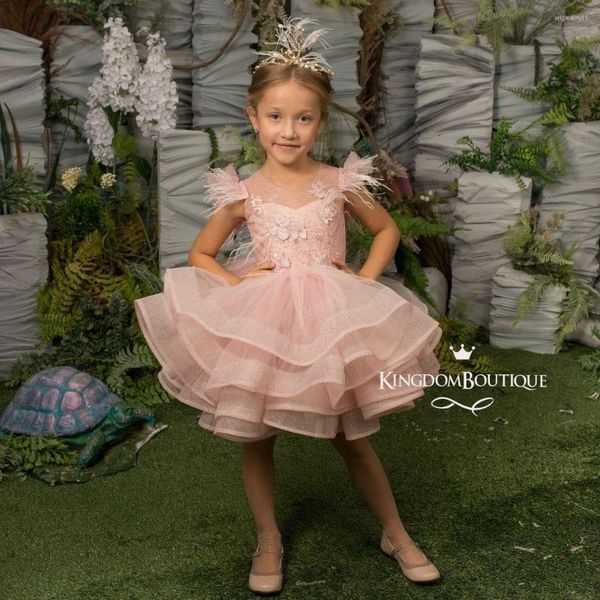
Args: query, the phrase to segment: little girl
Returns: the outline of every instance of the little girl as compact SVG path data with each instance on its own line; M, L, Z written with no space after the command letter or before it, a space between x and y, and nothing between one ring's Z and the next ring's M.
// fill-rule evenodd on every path
M233 166L211 170L206 179L212 214L190 249L188 267L166 269L163 292L135 301L136 316L152 350L163 367L158 376L162 386L177 399L202 410L198 425L221 437L243 443L243 472L245 489L256 524L258 541L249 578L249 589L264 594L282 589L283 546L274 511L274 472L273 451L276 435L282 430L330 440L343 459L353 481L382 526L381 550L395 559L410 581L428 583L440 580L440 573L419 549L402 524L386 474L367 437L380 429L379 416L414 408L414 400L425 393L421 387L392 387L380 384L382 374L438 373L439 364L433 352L442 334L438 323L428 315L426 305L397 280L381 275L399 245L399 230L385 209L374 199L365 186L380 183L370 175L373 157L361 159L352 151L340 169L314 160L310 154L331 102L331 69L320 54L306 50L325 30L317 30L303 40L303 26L312 20L289 20L279 27L278 47L285 51L269 51L255 69L248 92L248 114L266 155L262 167L241 182ZM357 273L346 264L345 209L375 236L367 260ZM226 240L245 224L252 235L245 258L233 254L226 269L214 258Z

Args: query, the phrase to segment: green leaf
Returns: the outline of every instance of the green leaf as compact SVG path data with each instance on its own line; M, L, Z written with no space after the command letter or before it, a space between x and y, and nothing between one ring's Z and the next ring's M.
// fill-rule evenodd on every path
M9 136L8 130L4 116L3 110L0 104L0 140L4 158L3 157L4 169L5 172L4 177L7 178L11 175L11 169L10 165L11 161L11 156Z
M92 156L90 152L88 163L86 166L88 175L91 177L93 182L97 185L99 185L102 172L98 163Z
M133 157L133 161L137 170L149 185L152 172L151 166L149 162L144 158L136 154Z
M119 132L113 137L113 141L112 143L116 159L124 158L137 152L137 144L134 138L131 134L124 132Z

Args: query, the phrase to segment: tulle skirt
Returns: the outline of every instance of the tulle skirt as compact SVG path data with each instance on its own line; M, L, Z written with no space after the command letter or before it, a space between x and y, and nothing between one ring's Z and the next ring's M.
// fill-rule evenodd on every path
M240 285L230 286L224 278L199 267L169 268L164 275L164 292L136 300L134 306L142 332L162 368L158 376L161 385L172 397L201 410L197 424L219 436L239 443L267 438L282 430L319 438L332 438L342 431L348 440L369 436L379 430L381 416L415 407L414 400L424 394L424 388L414 385L392 386L382 382L382 374L437 374L440 366L433 352L443 332L435 319L429 316L425 303L398 280L383 275L376 281L341 271L333 265L302 265L245 279ZM252 264L227 269L239 274L250 268Z

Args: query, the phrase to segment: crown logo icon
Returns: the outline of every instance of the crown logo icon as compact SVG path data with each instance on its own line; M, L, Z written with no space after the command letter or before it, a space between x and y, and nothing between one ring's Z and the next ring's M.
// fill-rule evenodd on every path
M466 360L470 359L472 353L476 346L472 346L470 351L465 350L464 346L465 345L461 343L461 348L458 352L454 350L452 345L448 346L452 351L456 360Z

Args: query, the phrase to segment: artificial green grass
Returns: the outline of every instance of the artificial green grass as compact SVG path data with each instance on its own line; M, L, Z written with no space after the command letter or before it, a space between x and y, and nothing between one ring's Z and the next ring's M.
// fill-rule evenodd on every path
M464 391L456 388L429 388L413 410L381 418L381 431L370 438L389 476L406 528L443 574L444 580L435 586L418 586L405 579L396 563L379 551L380 527L352 484L342 461L329 442L282 432L276 443L277 513L286 553L283 599L377 599L520 600L560 599L597 600L600 587L599 564L600 496L599 475L600 400L590 399L576 358L590 349L575 344L558 355L551 356L479 346L477 351L492 355L502 373L547 373L548 389L529 392L517 389ZM256 598L246 587L256 537L241 478L241 445L217 437L197 426L193 408L174 401L156 412L169 427L141 449L136 468L84 484L51 486L30 477L24 483L12 478L0 483L2 542L0 546L0 595L3 600L237 599ZM441 394L470 405L483 396L494 396L494 404L476 415L455 406L448 410L434 409L429 402Z

